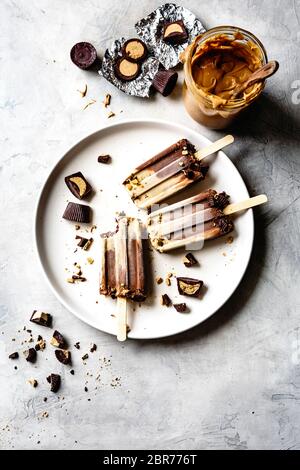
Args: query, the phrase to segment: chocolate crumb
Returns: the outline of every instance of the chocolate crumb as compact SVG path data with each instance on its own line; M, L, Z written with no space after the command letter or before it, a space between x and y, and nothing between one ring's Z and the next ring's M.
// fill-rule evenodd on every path
M72 368L72 370L70 370L70 374L73 375L75 374L75 372Z
M90 351L92 353L96 351L97 349L97 345L96 344L92 344L92 348L91 346Z
M60 375L51 373L47 378L48 383L49 382L51 386L50 390L55 393L59 390L61 383L61 379Z
M98 162L101 163L107 164L108 163L111 161L111 157L108 153L107 155L102 155L98 156Z
M88 392L88 389L85 385L84 390L86 392Z
M19 353L17 352L13 352L15 353L12 353L8 356L10 360L11 359L18 359L19 357Z
M199 263L197 261L196 259L192 253L187 253L183 259L183 262L186 267L191 267Z
M89 358L89 356L87 353L83 355L82 358L83 361Z
M76 349L80 349L80 342L76 342L74 345L74 346Z
M186 304L184 303L178 303L180 304L175 304L173 305L177 312L182 313L186 312L187 308L186 309Z
M163 278L159 276L158 275L155 279L157 284L159 285L160 284L163 282Z
M35 379L29 379L28 382L29 383L35 388L38 386L38 381Z
M31 348L23 352L25 358L27 362L29 362L34 363L36 360L37 354L35 349L33 348Z
M171 304L172 303L170 298L167 294L163 294L161 297L161 305L169 307Z

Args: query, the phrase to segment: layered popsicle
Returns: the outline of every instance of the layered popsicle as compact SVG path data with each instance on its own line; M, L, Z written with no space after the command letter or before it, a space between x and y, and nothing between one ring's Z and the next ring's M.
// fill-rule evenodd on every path
M230 214L261 204L267 201L267 197L264 195L257 196L235 204L229 204L229 196L224 192L219 193L215 190L209 189L209 190L177 203L163 208L151 213L148 218L148 230L151 243L154 248L161 252L169 251L193 243L214 239L229 233L233 230L234 226Z
M138 219L122 216L117 220L117 231L113 234L103 234L101 237L101 264L100 287L100 294L110 296L113 298L118 298L122 297L136 301L144 301L146 297L143 247L142 232L142 226Z
M203 180L207 173L209 166L202 162L204 158L216 152L227 145L233 142L233 137L229 135L221 139L196 152L195 146L186 139L182 139L151 158L136 168L127 179L123 183L135 204L141 208L148 208L153 205L188 187L195 182Z

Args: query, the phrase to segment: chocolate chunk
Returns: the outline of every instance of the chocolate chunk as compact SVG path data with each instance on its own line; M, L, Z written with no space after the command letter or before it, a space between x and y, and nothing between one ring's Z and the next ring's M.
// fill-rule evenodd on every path
M82 358L83 361L87 359L88 359L89 355L87 353L83 355Z
M215 207L220 209L224 209L229 203L229 198L231 197L224 192L217 194L211 194L208 198L208 202L210 207Z
M67 186L73 195L80 200L84 198L92 191L92 187L91 186L87 181L84 176L81 172L78 172L71 175L65 177L65 182Z
M192 253L187 253L183 259L183 262L186 267L191 267L197 264L198 263L196 259Z
M186 304L187 303L180 303L178 304L173 304L173 305L177 312L182 313L186 312L187 309Z
M90 247L93 242L93 238L88 239L80 236L76 236L75 239L77 239L80 241L76 244L81 248L83 248L83 250L87 251Z
M100 155L98 158L98 162L101 163L106 164L111 161L111 157L108 153L107 155Z
M31 348L23 352L25 358L27 362L29 362L34 363L36 361L37 353L35 349L33 348Z
M182 20L167 23L164 25L163 34L163 40L167 43L174 45L179 44L186 42L188 38L188 34Z
M115 71L115 75L121 80L125 81L129 81L133 80L138 77L139 73L140 75L141 68L140 64L127 60L125 57L120 57L122 58L119 58L115 65L114 69Z
M70 56L73 63L77 66L82 69L87 69L92 66L95 62L97 58L97 54L96 50L93 45L87 42L82 42L75 44L72 48L70 52Z
M89 206L71 202L69 202L64 212L63 217L64 219L76 222L85 223L89 223L91 218L91 210Z
M51 373L47 378L48 383L49 382L51 386L50 390L55 393L57 393L60 387L61 383L61 379L60 375Z
M169 95L173 90L177 82L178 77L178 73L171 70L159 70L154 77L152 83L153 87L160 93L165 97Z
M55 351L55 355L58 361L66 365L71 363L71 354L69 351L65 350L58 349L56 350Z
M188 296L197 297L200 295L200 292L203 285L203 281L196 279L185 277L177 277L177 285L179 294Z
M80 349L80 342L76 342L74 345L74 346L76 349Z
M55 330L51 339L50 342L53 346L62 349L66 349L67 347L67 343L65 339L62 334Z
M234 225L231 219L227 216L225 216L215 219L214 224L214 225L219 227L222 233L222 234L226 234L232 231L234 227Z
M161 303L164 307L165 306L169 307L171 304L172 303L170 298L167 294L163 294L161 297Z
M123 46L123 54L125 58L132 62L142 62L147 57L148 51L146 44L144 42L137 38L133 38L126 41Z
M19 353L17 352L13 352L15 353L11 353L8 357L10 358L8 359L14 359L12 360L17 359L19 358Z
M41 326L50 327L51 327L52 322L52 318L51 314L40 311L34 310L31 316L30 321Z
M91 354L92 353L96 351L97 349L97 345L96 344L92 344L91 348L90 349Z

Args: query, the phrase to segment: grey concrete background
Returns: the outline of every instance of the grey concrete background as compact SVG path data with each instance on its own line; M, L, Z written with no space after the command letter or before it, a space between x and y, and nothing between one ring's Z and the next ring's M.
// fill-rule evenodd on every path
M113 338L83 324L62 307L49 290L43 278L33 247L32 226L37 194L49 170L65 149L79 139L107 122L107 117L100 104L104 94L111 91L115 120L131 117L156 117L174 120L197 129L209 137L216 137L217 133L201 128L186 115L180 99L180 82L174 95L168 99L159 97L149 102L126 97L90 72L84 73L72 65L68 57L70 46L81 40L91 41L102 53L115 36L132 36L134 22L159 5L160 1L78 0L2 0L0 4L0 37L1 82L0 93L1 138L0 245L1 252L0 343L0 448L89 449L145 448L188 449L300 449L299 228L299 177L300 104L296 100L300 77L300 0L239 0L181 1L199 16L207 28L222 24L234 24L250 30L262 40L270 58L278 59L281 66L277 75L269 81L266 91L258 103L232 131L238 142L227 151L245 178L251 193L267 192L271 203L256 212L256 234L254 251L249 268L238 290L221 310L206 323L180 336L158 341L128 341L123 347ZM15 349L22 350L21 341L30 336L22 330L34 308L44 309L55 315L55 326L73 341L81 340L82 350L73 352L76 373L73 378L63 366L59 367L49 350L40 355L36 366L31 366L21 359L14 364L6 356ZM63 375L63 386L59 397L50 395L44 376L54 367ZM90 97L97 99L97 103L83 112L81 99L75 89L81 81L88 83ZM83 368L80 357L94 341L99 347ZM37 378L40 384L35 390L26 382L30 376ZM48 418L42 417L44 410L50 414ZM33 326L34 336L41 331ZM120 385L116 387L116 377L120 377ZM83 392L85 380L89 391Z

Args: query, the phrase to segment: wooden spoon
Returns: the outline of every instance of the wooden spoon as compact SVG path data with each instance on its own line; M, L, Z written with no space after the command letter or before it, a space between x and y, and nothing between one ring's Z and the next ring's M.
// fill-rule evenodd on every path
M251 86L258 82L262 81L271 76L277 71L279 67L279 63L276 61L269 61L269 62L251 74L247 80L236 88L233 93L232 98L233 99L237 98L240 94L250 86Z

